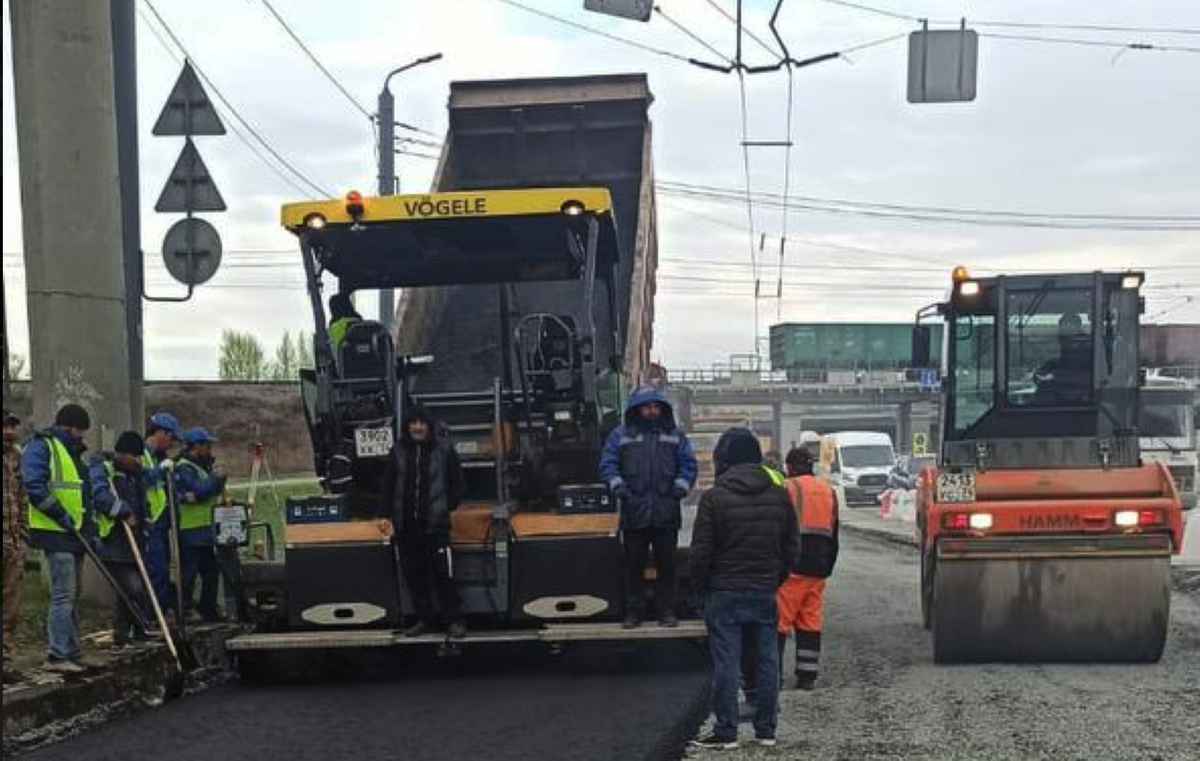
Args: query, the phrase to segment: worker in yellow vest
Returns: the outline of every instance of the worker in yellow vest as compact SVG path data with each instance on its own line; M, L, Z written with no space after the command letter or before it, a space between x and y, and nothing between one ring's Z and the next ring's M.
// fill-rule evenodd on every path
M794 632L796 644L795 675L797 689L813 690L818 675L823 617L823 598L827 579L832 573L838 555L838 504L836 494L829 484L814 475L815 454L807 445L790 450L786 459L788 478L785 485L799 524L800 550L794 571L780 588L777 595L779 644L781 659L789 635Z
M333 294L329 301L330 319L328 331L331 347L336 359L340 354L340 348L345 339L346 333L350 326L356 323L362 322L362 318L355 308L350 295L346 293Z
M119 435L112 452L102 452L92 459L90 470L94 517L101 546L100 556L113 579L137 609L131 611L120 597L115 598L112 616L114 650L121 650L150 637L141 623L153 615L148 592L142 580L130 540L132 535L138 554L145 554L148 524L146 476L142 461L145 451L145 444L141 436L134 431L125 431ZM121 523L127 523L132 531L126 532Z
M86 446L83 439L90 426L90 415L79 404L66 404L57 411L53 425L37 433L25 444L20 464L21 476L28 498L27 513L30 547L44 552L50 580L50 597L47 616L47 657L42 669L48 672L67 675L81 673L95 665L84 657L77 627L77 606L81 592L84 548L81 542L94 535L90 506L89 476L82 459Z
M166 509L168 496L167 481L173 462L169 462L172 450L179 442L182 432L179 421L170 412L157 412L150 417L145 436L145 450L142 457L142 467L147 489L147 540L145 560L153 591L163 609L173 608L174 602L170 580L170 551L171 511Z
M217 605L220 574L215 548L213 510L220 501L227 479L223 471L216 467L211 446L218 440L203 427L194 427L185 432L183 438L185 449L174 468L176 497L179 501L179 538L183 604L187 615L209 621L220 621L222 617ZM200 584L199 601L195 601L196 581Z

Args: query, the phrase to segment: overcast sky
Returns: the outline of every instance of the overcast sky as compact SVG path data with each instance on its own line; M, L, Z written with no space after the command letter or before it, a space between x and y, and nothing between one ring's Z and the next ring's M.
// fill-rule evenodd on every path
M1140 51L984 37L980 40L978 99L965 104L909 105L905 97L907 43L903 38L795 72L790 191L795 195L895 204L1035 212L1200 216L1200 54ZM782 304L761 299L756 332L746 206L659 193L661 269L653 356L670 367L700 367L750 350L777 316L790 321L907 321L945 285L951 265L962 263L983 270L1147 267L1149 314L1166 322L1200 322L1200 233L991 227L797 211L791 212ZM744 185L738 80L543 19L494 0L361 0L332 7L324 0L274 0L275 7L350 92L370 109L386 70L427 53L442 52L445 60L404 74L395 83L398 118L442 135L449 81L646 71L652 90L657 179L741 189ZM375 187L371 125L317 70L258 0L152 0L201 68L248 121L307 178L336 194ZM231 134L196 141L231 210L211 217L225 241L224 268L190 304L146 305L147 375L153 379L216 377L216 344L223 328L252 329L270 346L287 330L309 329L294 240L277 225L279 204L304 197ZM1011 0L1005 3L873 1L909 16L1200 29L1200 3L1181 0ZM152 291L173 291L156 253L172 217L151 210L180 147L180 140L151 137L150 129L180 68L152 32L146 15L138 21L143 239ZM803 58L913 31L914 22L812 0L790 0L780 25L794 58ZM23 354L27 345L18 172L10 57L4 57L3 193L4 274L13 347ZM586 14L581 0L521 0L584 24L686 56L714 56L658 15L647 25ZM786 139L787 76L780 73L747 77L749 137L756 140ZM663 11L730 56L735 28L703 0L661 0ZM1200 47L1200 35L979 27L980 32ZM786 153L781 148L757 148L751 153L750 180L754 192L781 193ZM758 205L753 229L767 237L762 291L774 294L781 213ZM402 191L428 189L433 161L399 155ZM765 40L771 0L746 0L749 29ZM765 63L767 54L747 39L746 57ZM730 10L735 0L712 0Z

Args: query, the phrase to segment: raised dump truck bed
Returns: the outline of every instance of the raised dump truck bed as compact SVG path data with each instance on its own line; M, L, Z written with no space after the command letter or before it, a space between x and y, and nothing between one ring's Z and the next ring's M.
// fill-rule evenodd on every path
M597 313L597 363L603 366L611 360L620 370L627 387L647 379L652 338L654 279L657 263L656 225L649 112L652 97L644 73L584 77L452 82L449 103L449 128L434 185L436 191L550 187L606 187L612 197L620 252L615 294L598 282L597 300L613 298L618 325L604 324L605 316ZM433 355L436 363L413 382L416 393L489 389L495 377L505 373L499 338L501 292L492 284L406 290L401 296L398 313L398 354ZM578 315L580 305L572 288L552 283L513 284L506 295L512 315L540 312Z

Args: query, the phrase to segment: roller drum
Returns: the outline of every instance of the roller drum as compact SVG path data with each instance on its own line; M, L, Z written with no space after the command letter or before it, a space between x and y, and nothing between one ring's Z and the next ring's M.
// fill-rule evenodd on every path
M1157 662L1163 653L1168 627L1170 599L1170 564L1167 556L1136 557L1038 557L938 559L934 573L932 624L935 662L942 663L977 662Z

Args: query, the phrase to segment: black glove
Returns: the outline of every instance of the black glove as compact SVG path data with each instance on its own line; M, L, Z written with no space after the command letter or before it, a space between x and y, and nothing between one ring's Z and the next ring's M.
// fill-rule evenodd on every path
M133 515L132 509L125 501L120 501L117 507L115 517L117 520L126 521L130 519Z
M682 500L689 494L689 488L684 482L677 480L673 484L672 494L675 499Z

